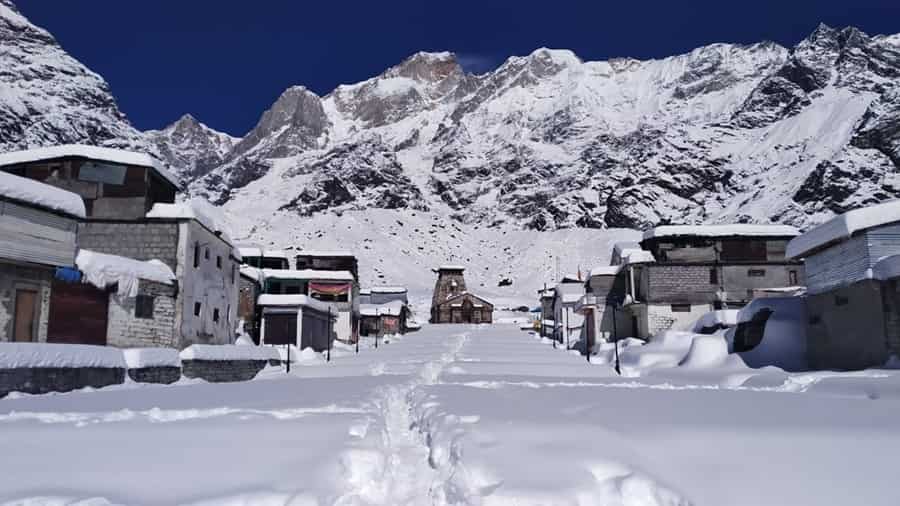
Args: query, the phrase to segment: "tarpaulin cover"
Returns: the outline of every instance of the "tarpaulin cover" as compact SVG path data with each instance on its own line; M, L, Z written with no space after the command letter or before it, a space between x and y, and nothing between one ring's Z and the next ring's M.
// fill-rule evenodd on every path
M351 287L351 283L334 284L314 282L309 283L310 292L313 293L337 295L349 293Z

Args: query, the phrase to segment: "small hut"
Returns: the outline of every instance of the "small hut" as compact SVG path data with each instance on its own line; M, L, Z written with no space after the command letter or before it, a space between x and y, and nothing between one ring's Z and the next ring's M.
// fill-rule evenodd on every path
M431 323L492 323L493 304L480 297L467 292L463 274L464 267L452 265L444 265L435 270L438 276L433 295L431 310Z

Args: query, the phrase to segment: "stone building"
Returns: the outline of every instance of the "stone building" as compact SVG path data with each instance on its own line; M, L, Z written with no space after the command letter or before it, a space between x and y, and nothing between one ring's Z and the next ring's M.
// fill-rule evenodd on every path
M366 290L367 294L360 304L360 320L359 331L361 336L381 336L391 334L404 334L407 330L407 323L410 313L406 288L399 286L380 286Z
M246 265L241 265L239 275L240 273L237 318L243 322L243 331L257 344L259 344L259 327L261 322L257 300L262 293L262 289L261 280L262 274L260 269Z
M631 316L628 334L647 339L662 330L683 328L710 310L743 308L754 296L754 292L763 289L802 285L804 281L803 266L799 260L786 259L785 252L788 241L800 234L797 230L789 226L736 224L732 225L662 226L645 232L641 245L643 253L628 251L621 255L627 289L623 303Z
M900 356L900 293L897 288L900 276L900 217L900 200L848 212L818 226L791 241L787 249L787 257L796 260L803 259L806 271L807 351L810 366L817 369L860 369L884 364L892 354Z
M221 219L209 204L196 199L182 204L174 204L178 182L158 161L145 154L105 148L75 145L67 145L16 152L0 155L0 171L16 174L73 192L80 196L86 213L77 230L78 248L142 261L159 260L174 272L177 278L174 335L168 341L181 348L194 344L228 344L234 341L237 306L239 254L232 245ZM93 309L92 326L100 319L102 295L82 286L83 302ZM69 311L64 304L77 304L78 297L69 295L54 305L64 312ZM69 335L65 338L89 342L93 339L84 331L80 337ZM136 318L132 312L119 311L116 318ZM139 340L157 339L146 335L134 337ZM109 326L124 324L115 320L107 322ZM147 298L157 296L146 292Z
M0 172L0 331L0 341L46 342L48 334L51 292L56 269L73 270L75 263L77 222L85 216L84 204L78 195L31 180Z
M630 318L627 312L621 309L625 294L626 282L621 265L595 267L584 284L585 293L575 305L575 311L583 316L583 322L580 337L590 351L598 341L611 341L630 336L631 325ZM614 260L621 261L621 255L617 260L614 254Z
M433 293L430 323L492 323L493 304L473 294L467 292L464 276L464 266L444 265L433 271L439 275Z

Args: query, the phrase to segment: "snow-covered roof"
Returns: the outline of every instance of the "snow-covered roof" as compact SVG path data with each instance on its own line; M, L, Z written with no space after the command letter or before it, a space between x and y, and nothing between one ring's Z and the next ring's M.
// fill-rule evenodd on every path
M116 255L100 253L94 251L81 249L76 256L76 265L83 274L86 281L99 288L104 289L114 284L118 283L118 294L134 298L138 293L138 281L142 279L167 284L173 283L176 278L170 267L158 260L142 261Z
M295 270L285 269L261 269L263 274L264 278L305 280L322 280L345 281L353 281L354 278L351 272L347 271L314 270L312 269Z
M802 257L831 244L845 240L860 232L872 228L893 223L900 222L900 199L850 211L849 211L815 227L791 241L787 247L786 256L792 259Z
M629 250L636 249L640 249L639 243L635 241L624 241L620 242L614 243L613 250L614 253L619 253L620 257L624 251Z
M296 294L260 294L257 300L258 306L286 306L290 307L301 306L311 307L323 311L328 311L329 305L306 295Z
M400 316L404 305L402 301L392 301L384 304L360 304L360 314L363 316Z
M83 200L79 195L41 182L0 171L0 195L8 198L53 210L79 218L85 218L86 214Z
M371 294L372 293L394 294L401 293L407 293L407 288L400 286L379 286L377 287L373 287L369 289Z
M197 221L224 240L229 244L233 244L230 238L230 231L227 220L221 210L203 199L194 197L188 201L171 204L167 203L156 203L146 215L147 218L156 219L192 219ZM233 253L236 258L242 258L239 248L234 248Z
M263 250L262 256L266 258L276 258L281 259L290 260L286 252L282 250Z
M0 154L0 166L6 166L67 157L76 157L109 162L125 165L147 167L154 169L158 174L175 186L180 188L180 181L166 168L164 164L155 158L145 153L117 149L76 144L67 144L26 150Z
M258 282L262 276L262 271L258 268L247 265L240 265L240 274L251 279Z
M239 246L237 248L242 258L245 257L259 257L263 256L263 252L262 248L257 247Z
M621 266L597 266L592 269L589 276L614 276L618 274L621 270Z
M271 346L224 345L212 345L196 344L186 348L180 352L180 356L181 360L276 360L280 358L277 349Z
M294 255L297 257L301 256L316 257L356 257L352 252L345 250L301 250Z
M640 249L626 249L621 252L620 256L623 265L627 265L645 263L654 263L656 260L651 251Z
M885 280L894 279L900 277L900 255L891 255L879 259L872 268L872 278L880 280Z
M465 267L460 265L454 265L446 264L438 267L438 271L451 270L455 271L458 270L465 270Z
M795 237L801 233L794 227L783 225L757 224L720 224L718 225L665 225L646 230L643 235L644 240L659 238L680 237Z

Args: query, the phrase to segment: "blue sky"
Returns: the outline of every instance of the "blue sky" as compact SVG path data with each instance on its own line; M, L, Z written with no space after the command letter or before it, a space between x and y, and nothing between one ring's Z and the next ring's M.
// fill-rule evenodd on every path
M262 0L164 0L142 1L104 0L17 0L18 8L36 24L51 31L67 51L107 79L123 111L139 129L160 128L188 112L216 129L243 136L284 89L300 83L324 96L338 84L356 82L377 74L416 51L455 51L466 69L477 72L489 70L511 55L525 55L538 47L569 48L587 61L626 56L641 58L665 57L713 42L751 43L769 39L790 46L807 36L821 21L833 26L854 25L871 34L900 32L900 0L761 0L754 2L700 1L495 1L489 0L361 2L317 2Z

